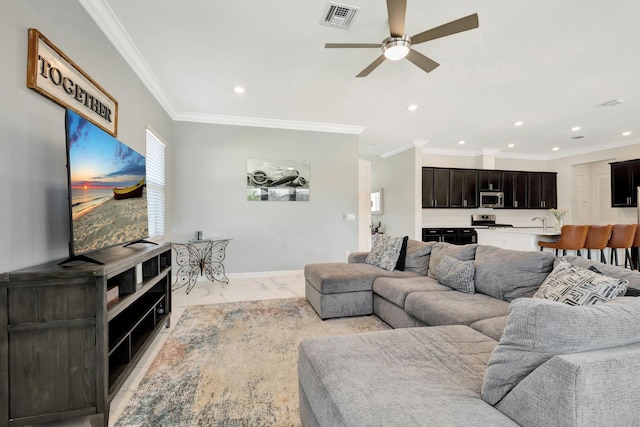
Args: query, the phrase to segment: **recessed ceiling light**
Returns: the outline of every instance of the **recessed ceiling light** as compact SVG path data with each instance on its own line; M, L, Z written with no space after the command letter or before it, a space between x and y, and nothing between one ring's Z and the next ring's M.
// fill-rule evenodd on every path
M508 144L509 149L510 148L512 148L516 145L512 143L510 144Z
M525 123L522 121L517 121L513 123L513 127L514 126L518 127L523 125Z
M234 92L238 94L241 94L245 92L245 91L244 87L239 86L235 86L237 87L234 87Z
M408 110L413 111L417 110L418 106L419 105L413 104L412 104L408 106Z
M571 131L577 131L581 129L581 127L579 126L575 126L571 128Z
M622 136L628 136L632 134L632 132L628 131L626 131L622 133Z
M557 147L552 148L553 151L557 151L561 148Z
M461 141L458 141L459 146L460 145L463 145L467 142L463 140L459 140Z

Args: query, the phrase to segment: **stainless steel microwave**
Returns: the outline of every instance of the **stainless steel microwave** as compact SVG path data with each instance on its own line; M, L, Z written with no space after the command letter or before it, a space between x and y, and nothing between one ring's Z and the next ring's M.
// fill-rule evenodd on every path
M485 208L504 208L504 192L488 191L484 192L480 192L480 207Z

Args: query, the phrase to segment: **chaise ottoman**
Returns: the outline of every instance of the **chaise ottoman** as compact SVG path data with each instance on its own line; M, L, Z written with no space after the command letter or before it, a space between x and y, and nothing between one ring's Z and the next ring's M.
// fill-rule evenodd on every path
M353 316L368 315L373 314L373 296L372 289L374 280L379 277L394 277L398 278L420 276L414 271L388 271L373 265L362 263L321 263L306 265L304 270L305 280L305 295L310 304L322 319Z

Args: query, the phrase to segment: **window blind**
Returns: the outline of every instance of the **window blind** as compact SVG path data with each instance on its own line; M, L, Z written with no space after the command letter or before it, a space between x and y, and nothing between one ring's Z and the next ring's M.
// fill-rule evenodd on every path
M162 237L165 233L165 144L148 129L146 131L146 176L148 207L149 225L149 237Z

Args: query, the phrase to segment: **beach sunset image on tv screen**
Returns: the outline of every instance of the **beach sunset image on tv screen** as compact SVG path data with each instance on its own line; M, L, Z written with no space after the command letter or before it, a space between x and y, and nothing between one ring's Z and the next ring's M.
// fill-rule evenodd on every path
M148 218L145 180L146 172L145 157L135 151L71 110L67 110L66 125L72 229L72 248L74 256L115 245L130 242L148 237Z

